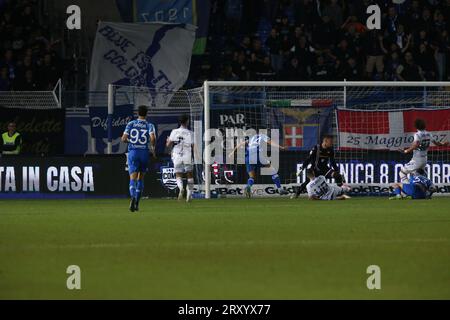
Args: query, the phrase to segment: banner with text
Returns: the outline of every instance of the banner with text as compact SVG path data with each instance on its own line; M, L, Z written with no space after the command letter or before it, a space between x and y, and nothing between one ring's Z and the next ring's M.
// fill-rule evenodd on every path
M64 141L65 119L65 114L63 109L42 110L22 109L13 109L0 107L0 134L7 131L8 122L15 122L17 126L17 131L22 135L23 145L21 153L29 155L55 155L64 153Z
M91 133L93 138L108 138L108 116L106 107L101 107L89 106L89 112L91 128ZM112 139L116 139L122 135L128 122L134 119L133 114L133 105L123 105L121 106L116 106L114 109L114 113L111 122L112 135Z
M195 26L180 24L148 23L122 23L100 22L97 30L91 62L90 85L90 91L96 92L101 91L106 91L108 84L113 84L125 86L132 86L147 87L162 90L177 90L183 85L188 77L193 45L195 38Z
M379 150L397 150L401 148L409 147L413 141L415 132L414 123L415 119L420 118L426 121L428 131L433 135L434 140L441 142L450 141L450 109L433 110L415 109L407 110L384 111L340 110L337 111L337 122L339 141L339 145L342 150L358 149ZM433 146L429 149L450 150L450 148L434 147Z

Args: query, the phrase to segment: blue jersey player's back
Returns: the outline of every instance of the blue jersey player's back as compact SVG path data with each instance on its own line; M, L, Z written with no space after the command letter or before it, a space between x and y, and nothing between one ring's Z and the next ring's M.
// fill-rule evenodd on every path
M247 152L251 153L256 152L258 152L261 147L264 147L264 144L267 144L270 139L267 135L263 134L258 134L249 138L248 144L247 147Z
M410 183L419 184L423 186L427 189L431 188L431 187L433 184L431 180L424 176L420 176L420 175L418 176L412 176L410 179Z
M144 188L144 176L147 171L149 162L149 155L150 143L152 151L155 156L155 146L156 138L154 125L146 121L148 110L147 106L142 105L138 107L138 119L129 122L126 127L121 139L124 142L128 143L128 150L127 161L130 180L129 187L131 199L129 209L132 213L139 210L139 204Z
M412 187L408 190L410 194L409 195L414 199L423 199L427 198L428 195L431 188L432 188L433 184L431 180L423 176L411 176L409 185Z
M140 119L136 119L129 122L127 125L124 133L128 135L128 151L135 150L146 150L148 153L149 147L150 137L152 133L155 134L155 129L154 125L150 123L145 120Z
M151 139L151 135L156 133L153 124L149 123L143 119L136 119L128 123L124 132L124 135L127 135L128 149L128 165L130 174L140 172L146 172L148 167L149 157L149 146Z

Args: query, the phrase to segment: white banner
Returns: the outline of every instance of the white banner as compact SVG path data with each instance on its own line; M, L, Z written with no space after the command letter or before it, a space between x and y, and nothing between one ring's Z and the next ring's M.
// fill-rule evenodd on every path
M108 84L114 84L118 85L148 87L161 90L177 90L184 85L189 73L193 45L195 38L195 27L190 25L178 24L148 23L122 23L100 22L97 30L90 68L90 91L107 91Z

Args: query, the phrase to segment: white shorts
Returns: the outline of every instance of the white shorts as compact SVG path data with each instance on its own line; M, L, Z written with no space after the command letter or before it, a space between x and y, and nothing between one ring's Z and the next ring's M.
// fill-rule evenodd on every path
M173 158L172 161L173 161L175 173L182 173L193 172L193 161L190 159L177 158Z
M330 191L325 195L324 196L322 200L336 200L337 197L342 195L344 192L343 188L337 186L331 185L330 186Z
M402 170L404 173L409 174L414 172L420 169L425 169L427 163L427 159L425 158L421 159L413 159L405 165L403 169Z
M330 201L331 200L336 200L337 198L338 197L344 194L344 189L341 187L336 186L332 185L327 185L329 186L329 190L324 194L321 197L320 195L320 200ZM309 197L315 194L313 193L308 192Z

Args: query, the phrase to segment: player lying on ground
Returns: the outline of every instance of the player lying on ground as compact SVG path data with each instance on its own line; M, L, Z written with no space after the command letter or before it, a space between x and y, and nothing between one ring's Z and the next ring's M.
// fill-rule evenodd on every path
M131 199L129 208L131 212L138 211L139 209L139 203L144 187L144 177L146 172L147 172L149 160L149 148L155 157L155 146L156 138L154 125L146 121L148 110L146 106L140 106L138 109L138 119L130 121L127 125L122 137L122 141L128 143L128 164L130 179L129 187Z
M314 176L323 176L327 179L334 178L338 186L342 186L344 182L343 176L339 173L339 169L336 163L333 148L334 140L332 135L325 135L322 140L321 144L317 145L311 150L309 156L303 163L300 171L301 173L304 169L308 169L308 165L313 170ZM307 177L305 181L301 186L297 188L296 193L292 198L298 198L301 193L305 192L307 184L311 181Z
M343 200L350 199L350 197L344 193L350 191L350 187L346 185L341 186L334 186L327 183L326 179L323 175L315 176L314 171L315 170L309 169L307 171L307 176L310 182L306 186L307 193L310 200Z
M231 158L237 150L245 146L245 159L248 178L247 185L244 191L246 197L250 198L252 194L251 190L256 178L256 171L262 167L267 168L272 171L272 179L277 188L279 195L287 195L288 193L286 190L282 189L280 178L277 172L266 157L260 157L260 150L270 145L276 148L283 150L286 148L274 142L265 134L256 134L248 139L248 141L244 141L236 146L233 151L229 155Z
M434 140L432 134L426 131L426 124L424 120L420 119L416 119L414 125L418 131L414 134L414 140L411 146L401 151L402 153L407 154L413 152L413 156L410 162L407 163L401 170L399 175L402 183L408 183L408 175L417 171L418 170L425 170L427 162L427 155L431 142L437 146L445 146L450 145L448 141L442 143L438 141Z
M410 178L409 183L396 183L392 185L393 189L396 196L388 198L391 200L412 199L431 199L432 195L436 190L431 180L427 178L423 175L420 175L426 173L422 170L418 170L419 173L413 173Z
M194 137L194 133L188 129L189 123L189 116L184 115L179 118L180 127L172 131L166 142L166 146L172 149L171 155L176 175L176 180L179 191L178 200L182 200L184 196L183 176L186 176L187 182L186 202L191 201L194 186L193 169L193 159Z

